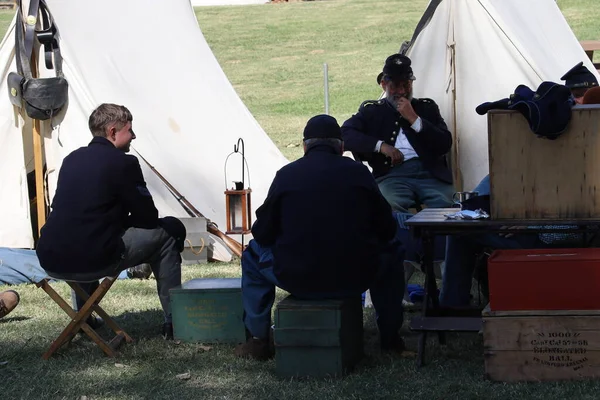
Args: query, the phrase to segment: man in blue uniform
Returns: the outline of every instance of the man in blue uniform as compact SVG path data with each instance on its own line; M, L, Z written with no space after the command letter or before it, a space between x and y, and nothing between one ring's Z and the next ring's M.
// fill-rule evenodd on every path
M268 340L269 336L271 310L275 296L275 285L301 298L322 299L358 296L369 288L376 311L382 351L402 351L404 344L398 333L402 323L403 275L403 249L395 237L397 226L390 207L379 191L376 183L366 167L342 155L343 149L340 127L334 117L319 115L309 119L304 131L304 156L279 170L271 186L266 200L256 213L257 219L252 228L253 239L242 255L242 295L245 314L244 321L251 337L236 349L236 356L265 360L272 355Z
M591 88L598 87L598 81L594 74L587 69L583 64L583 62L580 62L562 76L561 79L565 81L565 86L570 89L577 104L582 104L585 93Z
M148 190L137 158L127 154L132 140L136 137L132 129L132 115L126 107L113 104L101 104L89 117L89 128L94 137L88 146L74 151L64 159L60 172L50 215L41 232L37 253L41 265L51 276L62 279L96 283L81 286L90 294L98 287L97 279L106 276L114 276L124 269L144 263L150 263L157 281L157 287L164 314L163 334L165 338L172 338L172 327L169 300L169 289L181 284L181 255L186 229L180 221L172 217L160 219L151 195ZM78 307L84 303L78 298Z
M452 175L446 161L446 156L452 146L452 138L435 102L430 99L416 99L412 97L412 85L415 78L412 71L410 59L404 55L394 54L387 58L384 67L377 80L385 92L385 99L363 102L357 113L345 122L341 128L346 150L351 151L356 159L368 162L382 193L395 211L405 212L413 206L423 204L429 207L446 207L452 205L453 186Z

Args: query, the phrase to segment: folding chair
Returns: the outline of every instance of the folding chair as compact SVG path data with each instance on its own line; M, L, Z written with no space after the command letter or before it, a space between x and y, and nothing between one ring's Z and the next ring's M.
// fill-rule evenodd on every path
M42 289L70 316L71 321L58 337L53 342L50 347L43 355L43 359L47 360L61 347L70 342L73 338L80 330L84 332L110 357L117 357L117 349L124 339L128 344L134 340L115 323L113 319L98 305L116 280L117 276L104 278L94 293L90 297L75 281L66 281L69 286L74 290L76 294L85 300L83 307L77 312L50 286L50 279L58 279L51 277L47 278L35 284ZM86 323L88 317L95 311L104 321L108 327L114 331L115 335L109 342L105 341L99 334Z

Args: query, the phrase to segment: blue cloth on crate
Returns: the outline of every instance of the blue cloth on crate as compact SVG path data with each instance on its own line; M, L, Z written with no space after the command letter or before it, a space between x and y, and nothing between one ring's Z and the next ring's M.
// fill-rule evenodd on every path
M478 114L483 115L489 111L495 109L500 109L517 110L526 118L532 131L536 134L551 139L556 139L567 127L571 118L571 108L575 103L571 93L570 89L563 85L552 82L546 81L541 83L535 92L525 85L519 85L510 97L496 101L484 103L475 108Z

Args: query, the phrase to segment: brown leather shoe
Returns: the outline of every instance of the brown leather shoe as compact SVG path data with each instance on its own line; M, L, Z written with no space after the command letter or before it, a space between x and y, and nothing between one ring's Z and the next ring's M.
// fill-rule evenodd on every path
M254 338L250 338L244 343L239 345L235 347L234 353L237 357L244 358L252 358L261 361L265 361L273 357L274 355L269 342L265 340Z
M19 294L13 290L8 290L0 293L0 318L2 318L9 314L18 304L20 300Z

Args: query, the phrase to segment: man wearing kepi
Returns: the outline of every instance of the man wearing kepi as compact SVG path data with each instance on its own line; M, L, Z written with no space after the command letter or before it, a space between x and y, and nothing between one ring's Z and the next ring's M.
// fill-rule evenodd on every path
M114 276L124 269L149 262L156 278L159 297L164 312L163 337L172 338L173 332L168 290L181 284L181 253L186 234L184 225L174 217L158 218L158 212L144 180L138 159L126 154L135 135L132 129L132 115L126 107L113 104L101 104L89 117L89 128L94 137L88 146L75 150L63 160L50 215L41 232L37 253L41 265L51 276L61 279L94 283L81 286L90 295L98 286L97 280L105 276ZM78 307L82 306L84 301L77 299Z
M362 103L357 113L345 122L341 128L346 150L351 151L356 159L368 162L372 169L380 190L395 211L405 212L414 205L424 204L429 207L444 207L451 206L453 193L452 174L446 162L446 154L451 150L452 138L435 102L428 98L416 99L411 95L414 78L409 57L399 54L393 54L386 59L384 67L377 80L385 92L385 98L381 100L369 100Z
M328 299L358 296L369 288L378 316L377 322L380 333L382 351L401 352L405 346L398 333L402 323L403 273L403 249L395 237L397 225L389 205L382 196L373 178L365 166L343 156L343 144L339 125L332 116L318 115L309 120L304 130L304 157L278 170L265 201L256 213L257 219L252 228L253 239L242 255L242 295L245 314L244 321L250 336L247 342L237 347L235 352L237 356L266 360L273 354L268 341L270 328L271 312L277 286L300 298L313 299Z

